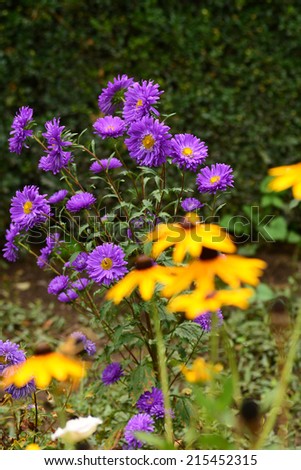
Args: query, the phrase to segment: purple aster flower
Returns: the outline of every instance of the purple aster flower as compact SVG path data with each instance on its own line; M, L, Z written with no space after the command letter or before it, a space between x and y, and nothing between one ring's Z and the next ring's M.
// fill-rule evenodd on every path
M181 205L184 211L188 212L193 211L202 207L203 207L204 204L203 204L198 200L195 198L185 198L181 203Z
M59 293L58 297L57 298L60 302L67 303L72 302L78 298L78 294L72 289L68 289L64 292Z
M143 116L149 116L151 112L159 116L159 112L155 109L153 105L157 103L163 91L159 91L159 84L153 84L153 81L149 81L143 80L141 84L136 82L128 88L125 94L125 102L123 110L123 117L126 122L130 123L134 121L140 120Z
M74 260L70 263L71 267L75 269L76 271L81 272L85 270L87 262L88 256L88 254L84 252L80 252Z
M18 111L13 121L12 125L12 129L10 133L11 137L9 139L9 151L12 153L21 154L23 143L25 148L29 148L25 143L24 145L25 140L33 134L32 130L25 129L32 121L33 114L33 110L27 106L25 107L21 107Z
M76 289L79 291L81 291L85 289L89 283L90 282L89 279L85 278L81 278L71 283L71 288Z
M49 257L54 249L59 243L60 235L60 234L56 232L46 237L46 246L41 249L40 254L37 260L37 265L42 269L44 269L49 263Z
M73 159L71 152L63 150L67 147L71 146L73 142L62 140L62 133L66 126L60 126L60 119L55 118L51 121L47 121L45 125L46 132L42 134L45 138L47 142L46 156L41 157L39 164L39 168L45 171L50 171L54 174L60 173L61 169L66 168L69 162Z
M142 394L138 400L136 404L139 411L147 413L151 416L155 416L156 418L160 418L164 417L165 412L164 411L164 396L162 390L155 387L152 387L151 391L147 391Z
M87 338L85 334L79 331L75 331L77 332L73 332L70 336L76 340L77 342L82 343L83 346L85 351L86 351L89 356L93 356L96 352L96 344Z
M16 366L24 362L26 359L25 353L21 350L17 344L13 343L8 340L4 342L0 339L0 375L4 376L12 372L10 368L12 366ZM18 399L26 397L35 391L35 385L33 379L26 384L22 387L17 387L13 384L5 389L5 392L10 393L14 399Z
M196 183L200 192L204 192L215 193L219 190L224 191L229 187L233 187L233 171L230 165L217 163L207 167L203 168L197 176Z
M110 137L115 138L122 136L124 133L126 128L125 123L121 118L117 117L109 116L105 116L107 117L97 119L93 125L94 129L94 133L98 135L103 139Z
M115 77L112 82L108 82L107 88L104 88L98 99L98 104L101 111L105 114L113 114L117 110L123 108L123 103L124 93L130 85L134 82L134 78L130 78L125 74L121 76L119 74L116 79Z
M76 194L70 198L67 202L66 206L67 210L73 213L79 212L80 210L85 209L89 209L96 201L96 199L91 193L82 191Z
M10 228L6 230L6 242L3 249L3 257L9 261L11 262L15 262L16 261L18 257L17 255L19 251L19 247L15 244L15 240L18 235L20 234L19 229L19 227L12 223L11 222L10 227Z
M170 139L171 135L168 132L171 128L150 117L144 117L140 120L132 123L128 131L129 138L125 139L125 143L129 151L130 156L136 160L139 165L150 167L156 167L165 162L167 156L170 152Z
M35 186L25 186L22 191L17 191L15 196L12 199L10 211L12 220L15 225L17 225L20 230L25 229L27 230L38 224L46 221L50 214L50 207L45 195L41 195L38 188Z
M49 203L54 204L61 202L63 200L64 200L68 193L68 190L62 189L52 194L53 195L48 198Z
M131 418L125 427L124 432L124 436L126 441L130 448L134 449L143 447L143 442L138 439L135 435L136 432L145 432L150 433L154 431L154 422L151 416L145 413L139 413Z
M91 171L96 174L97 173L105 171L105 170L109 170L117 168L122 167L122 163L116 158L110 158L108 159L101 159L103 160L93 162L90 168Z
M204 142L200 141L200 139L190 134L177 134L171 140L171 156L173 161L178 167L193 171L197 171L198 166L203 163L206 158L208 154L208 149Z
M114 362L110 364L103 370L102 375L102 382L107 386L112 384L118 381L123 375L123 370L119 362Z
M69 281L69 277L65 275L59 275L50 281L50 282L48 286L48 293L51 294L57 295L63 291L68 287Z
M214 315L214 313L208 311L203 313L196 317L193 321L201 326L201 327L205 332L209 332L211 330L212 322L212 315ZM222 325L223 321L223 315L221 310L220 309L215 312L215 314L217 317L217 325L218 327Z
M120 247L112 243L105 243L95 248L89 255L86 269L90 278L99 284L110 285L114 281L121 279L127 271L125 258L125 254Z

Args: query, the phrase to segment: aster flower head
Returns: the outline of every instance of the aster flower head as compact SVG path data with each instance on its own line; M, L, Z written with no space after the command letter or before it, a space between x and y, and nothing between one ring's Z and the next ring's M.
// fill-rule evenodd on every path
M71 146L73 142L63 140L62 133L66 126L60 126L60 119L55 118L51 121L47 121L45 125L46 132L41 135L47 140L47 145L46 156L41 157L39 164L39 168L45 171L50 171L54 174L58 173L64 168L66 168L69 162L73 159L71 152L63 150L67 147Z
M154 84L152 80L149 81L143 80L141 84L136 82L129 87L125 94L125 102L123 110L123 117L125 121L129 123L135 121L139 120L145 116L149 116L151 112L159 116L159 112L154 107L163 91L159 91L159 84Z
M148 414L157 418L163 418L165 414L164 405L164 396L162 390L155 387L152 387L151 391L147 391L143 393L137 401L136 406L140 412L144 412Z
M200 325L204 332L210 332L212 327L212 316L215 314L217 318L216 319L216 326L220 327L222 325L223 321L223 316L222 312L219 308L215 313L210 312L207 311L202 313L196 317L195 317L193 321L199 325Z
M11 372L13 367L23 363L26 359L25 354L16 343L12 343L12 342L8 340L4 342L0 339L0 374L7 378ZM18 399L25 398L30 395L35 391L35 385L33 380L31 380L27 383L26 383L21 387L17 387L12 384L5 388L5 392L10 393L13 399Z
M10 227L10 228L6 230L6 242L3 249L3 257L7 260L11 262L15 262L17 260L18 256L19 248L15 243L16 238L20 233L18 226L12 223L11 222Z
M103 160L93 162L91 166L90 167L90 171L91 171L96 174L107 170L115 169L123 166L119 159L112 157L114 158L105 159L101 159Z
M37 264L41 269L45 268L48 263L49 265L49 258L51 254L54 249L60 242L60 233L56 232L46 237L46 246L41 249L40 254L37 260Z
M130 449L142 448L143 442L136 437L135 434L137 432L145 432L150 433L154 431L154 422L152 417L145 413L139 413L131 418L125 427L124 434L125 439Z
M186 212L190 212L198 209L204 206L200 201L195 198L187 198L183 200L182 199L181 205L182 209Z
M180 168L189 170L195 172L199 166L203 163L206 158L208 154L208 149L204 142L195 136L191 134L176 134L171 140L171 157L174 163Z
M66 291L62 292L59 293L57 297L58 300L63 303L70 303L77 299L78 298L78 294L74 289L70 288L69 287Z
M85 252L80 252L77 256L70 264L70 266L76 270L76 271L81 272L85 270L87 262L88 256L89 255Z
M120 363L116 362L114 362L110 364L103 370L101 379L104 384L104 385L108 386L118 381L124 374L123 370Z
M113 79L113 82L108 82L107 87L103 89L98 99L98 104L101 111L105 114L113 114L117 110L122 109L123 105L123 99L125 91L133 84L134 80L133 78L129 78L127 75L123 74L122 76L119 75Z
M207 192L212 193L216 193L218 190L223 191L227 190L228 187L233 187L233 169L228 165L222 163L219 163L203 168L200 172L197 177L196 182L198 189L201 193Z
M89 356L93 356L96 352L96 345L93 341L89 340L85 334L79 331L75 331L77 332L73 332L70 336L83 345L84 350L86 351Z
M68 287L69 281L69 277L65 275L59 275L50 281L50 282L48 286L48 293L50 294L57 295L63 291Z
M48 199L49 203L54 204L56 204L64 200L68 193L68 190L62 189L52 194Z
M81 278L71 283L71 288L75 289L79 291L81 291L85 289L89 283L90 282L89 279L85 278Z
M98 284L110 285L111 283L120 279L124 276L127 271L125 258L125 254L119 246L112 243L104 243L93 250L88 257L86 269L90 278Z
M94 133L98 135L103 139L110 137L115 138L122 136L124 134L126 127L125 122L119 117L115 116L107 116L102 118L98 118L93 125Z
M129 151L130 156L137 161L139 165L150 167L157 167L166 161L166 157L170 152L170 139L171 135L169 133L170 128L162 123L158 120L147 116L140 120L132 123L128 131L129 138L125 139L125 144Z
M45 195L40 195L38 187L34 186L25 186L22 191L17 191L15 196L12 199L10 211L12 221L20 230L24 229L27 230L38 224L45 222L50 214L50 207Z
M73 213L76 213L83 209L89 209L96 201L96 199L91 193L82 191L74 195L67 201L66 206L67 210Z
M33 131L25 128L32 122L33 110L27 106L22 106L18 111L14 119L12 124L12 128L10 132L11 137L9 139L9 151L12 153L21 154L23 146L27 148L29 147L24 143L28 137L32 137Z

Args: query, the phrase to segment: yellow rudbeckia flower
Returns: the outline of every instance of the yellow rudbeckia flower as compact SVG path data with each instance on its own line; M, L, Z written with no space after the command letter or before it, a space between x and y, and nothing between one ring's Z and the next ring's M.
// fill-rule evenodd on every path
M301 200L301 161L300 163L271 168L268 173L275 178L269 183L269 189L276 191L281 191L286 189L292 187L293 195L295 199Z
M65 381L69 379L76 381L78 381L85 376L85 366L83 362L58 351L52 351L48 348L41 348L37 353L22 363L18 365L7 368L5 376L1 385L5 388L13 384L18 387L22 387L33 379L38 388L46 388L50 383L53 378L59 381Z
M259 278L262 274L266 264L262 259L252 259L237 255L227 255L221 254L214 250L204 248L199 259L193 261L186 266L180 267L176 267L173 271L175 275L165 287L162 291L163 296L169 297L178 293L188 288L193 283L202 284L203 290L206 284L208 292L214 291L214 284L215 276L217 276L225 283L234 289L238 288L244 283L254 286L259 284Z
M193 363L192 367L193 368L189 369L184 365L181 370L185 377L187 381L192 383L205 382L211 381L215 374L221 372L223 368L221 364L214 365L210 363L206 363L206 361L202 358L197 358Z
M220 227L214 224L207 224L201 223L197 215L188 213L185 217L182 222L176 223L158 224L153 232L148 236L148 240L154 241L152 254L155 258L161 254L167 248L174 246L173 255L173 261L177 263L182 262L186 255L189 254L193 257L199 257L204 247L224 252L233 253L236 251L236 247L228 234Z
M154 292L157 283L166 284L172 276L169 267L160 266L155 264L153 259L143 255L141 255L136 258L135 268L129 273L107 292L106 297L107 300L112 300L115 304L119 304L124 298L130 295L137 286L138 288L142 299L146 301L150 300Z
M249 288L229 289L224 289L211 292L208 296L208 291L201 286L198 286L198 288L190 294L186 294L176 297L169 302L167 306L168 310L172 312L184 312L187 318L192 320L198 316L203 311L215 311L224 306L236 306L242 309L246 309L248 306L248 300L254 294L253 290Z

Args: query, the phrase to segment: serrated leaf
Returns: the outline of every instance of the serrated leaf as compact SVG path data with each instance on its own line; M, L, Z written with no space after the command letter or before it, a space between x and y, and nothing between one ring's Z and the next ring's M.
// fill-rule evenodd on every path
M174 335L182 339L186 339L186 340L195 342L200 336L202 331L199 325L195 323L191 322L185 322L181 324L174 330L173 335Z

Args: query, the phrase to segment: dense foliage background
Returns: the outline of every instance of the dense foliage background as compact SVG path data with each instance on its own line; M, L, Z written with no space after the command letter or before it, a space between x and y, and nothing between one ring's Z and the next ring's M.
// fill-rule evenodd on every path
M171 124L176 131L195 133L208 143L211 163L216 160L233 165L236 173L236 205L256 201L259 184L268 166L300 160L300 111L301 103L298 99L298 91L301 87L300 35L301 25L301 13L298 1L212 0L181 2L170 0L163 3L156 0L135 1L87 0L83 2L79 0L21 0L0 2L0 88L3 95L0 104L1 192L0 231L8 224L8 206L10 198L17 188L41 181L41 175L36 171L37 157L31 150L19 157L8 153L7 139L13 115L22 104L34 107L36 117L41 123L60 114L62 123L74 131L90 126L98 114L97 98L102 87L118 73L125 73L138 79L153 79L169 92L162 96L161 110L166 113L177 112Z

